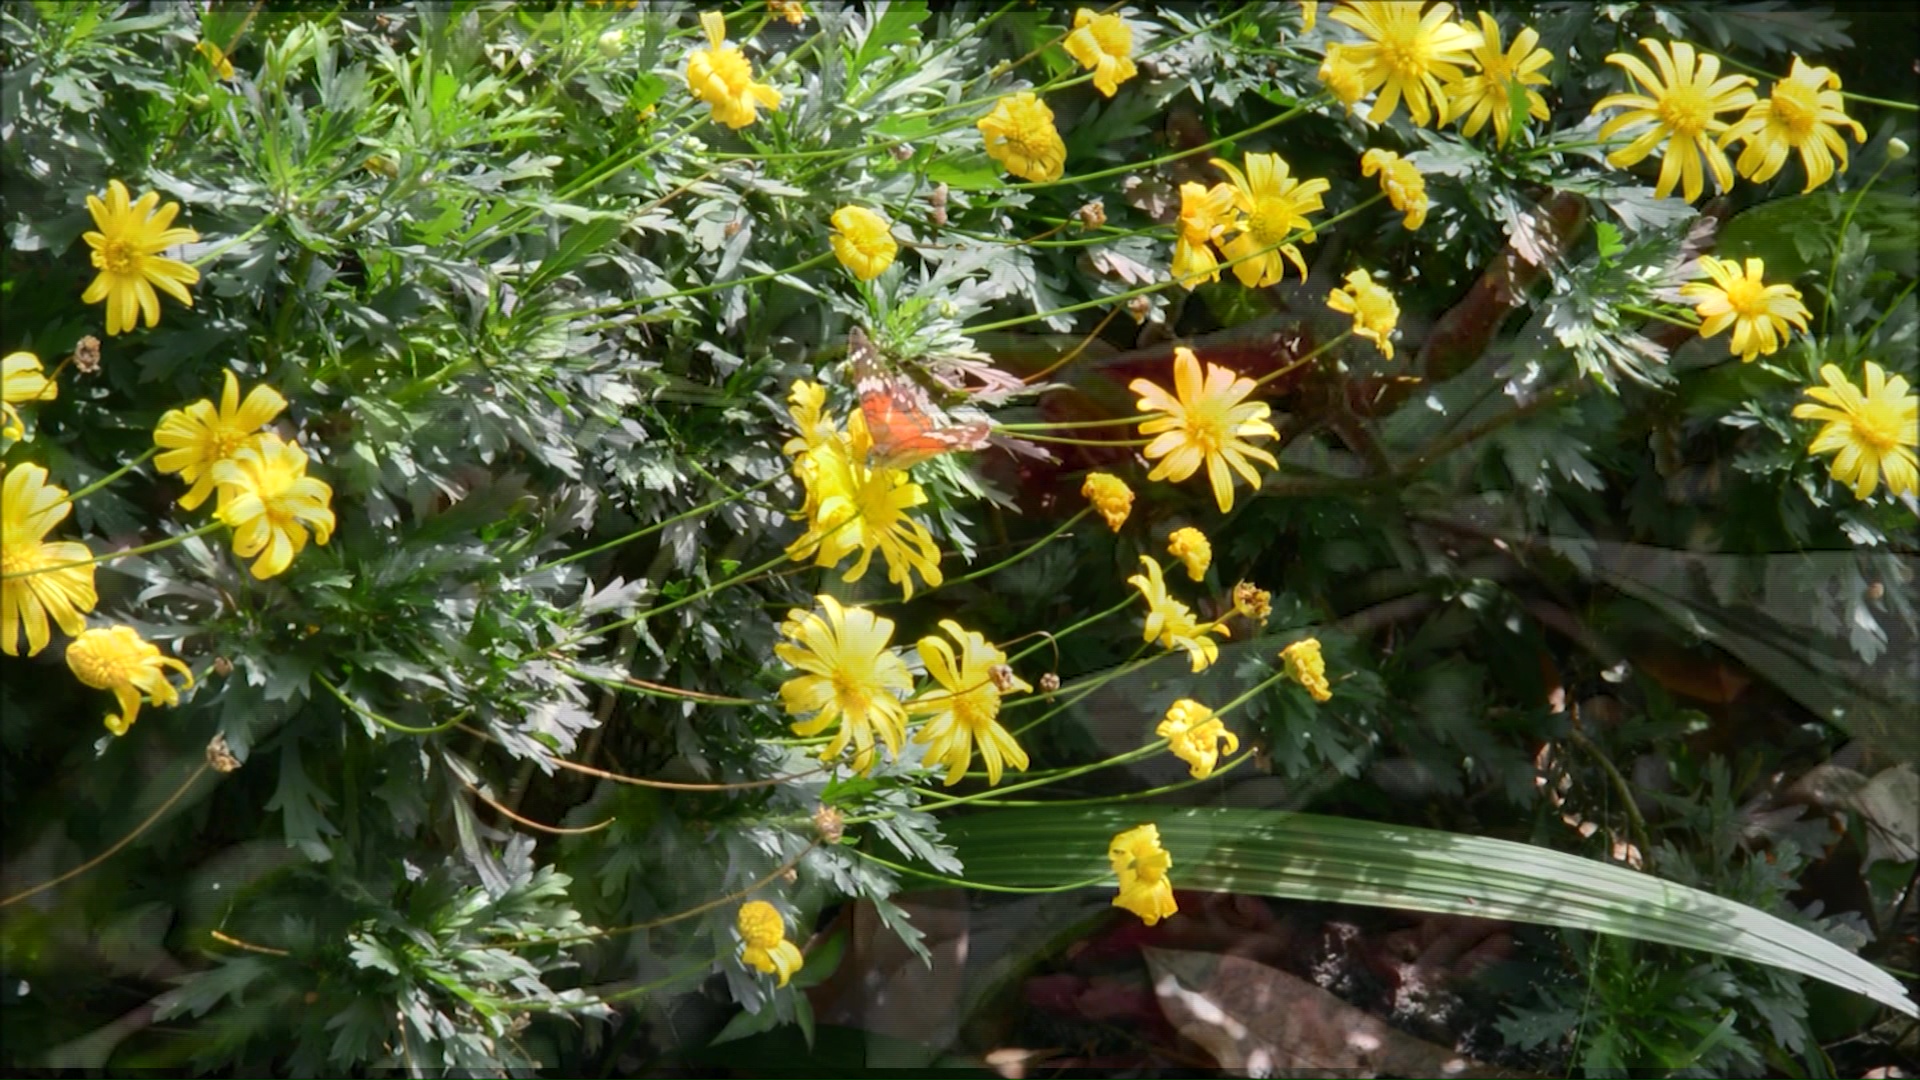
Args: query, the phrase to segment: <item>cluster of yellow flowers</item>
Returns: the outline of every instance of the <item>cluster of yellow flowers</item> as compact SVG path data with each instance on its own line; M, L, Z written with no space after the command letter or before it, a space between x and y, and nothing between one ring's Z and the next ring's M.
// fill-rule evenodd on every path
M1491 15L1482 12L1478 29L1452 22L1453 5L1442 3L1423 10L1423 4L1396 0L1352 0L1339 6L1329 17L1358 31L1364 40L1360 43L1328 43L1318 78L1349 109L1370 93L1380 92L1366 119L1377 125L1391 116L1403 99L1414 124L1438 126L1457 119L1467 137L1475 135L1492 119L1498 145L1505 146L1511 135L1510 94L1520 92L1528 103L1528 115L1543 121L1550 115L1543 97L1533 87L1549 81L1541 72L1552 60L1551 53L1536 47L1540 36L1529 27L1516 36L1511 49L1503 49L1500 29Z

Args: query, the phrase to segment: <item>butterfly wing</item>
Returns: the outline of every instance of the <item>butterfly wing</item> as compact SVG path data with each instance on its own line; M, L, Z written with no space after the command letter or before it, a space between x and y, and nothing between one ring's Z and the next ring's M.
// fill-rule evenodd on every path
M981 421L949 425L931 402L924 390L908 379L881 369L879 352L857 325L849 332L849 357L853 367L861 409L873 446L869 461L884 467L903 469L950 451L979 449L987 443L991 425Z

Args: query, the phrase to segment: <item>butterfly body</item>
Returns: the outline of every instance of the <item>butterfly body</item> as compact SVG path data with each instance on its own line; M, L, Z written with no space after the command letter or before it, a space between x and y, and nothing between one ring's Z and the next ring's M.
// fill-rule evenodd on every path
M935 407L924 389L901 374L882 370L877 349L857 326L849 332L849 349L862 416L873 444L868 463L881 467L902 469L954 450L978 450L988 444L991 427L984 421L953 423Z

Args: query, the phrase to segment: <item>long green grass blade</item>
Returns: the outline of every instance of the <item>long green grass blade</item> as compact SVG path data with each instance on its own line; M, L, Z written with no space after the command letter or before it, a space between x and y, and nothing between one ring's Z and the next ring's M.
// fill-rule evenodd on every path
M1823 937L1760 910L1629 869L1511 841L1292 812L1211 807L1154 810L1100 806L982 812L949 821L947 831L972 881L1009 886L1048 886L1083 880L1107 865L1106 850L1111 835L1137 824L1154 822L1172 859L1176 887L1360 904L1511 920L1593 931L1710 952L1790 970L1856 992L1907 1014L1920 1017L1920 1009L1894 977Z

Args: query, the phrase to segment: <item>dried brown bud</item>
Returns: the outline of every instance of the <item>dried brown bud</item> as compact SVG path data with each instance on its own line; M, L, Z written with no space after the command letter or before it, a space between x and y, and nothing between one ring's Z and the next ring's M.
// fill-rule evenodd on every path
M238 769L241 763L232 753L224 733L217 733L209 743L206 750L207 763L218 772L229 773Z
M1004 694L1012 689L1015 679L1015 673L1009 665L1003 664L995 664L990 667L988 673L990 679L997 691Z
M1233 603L1236 610L1263 627L1271 614L1271 594L1265 590L1259 589L1249 582L1242 581L1236 584L1233 591Z
M76 369L84 374L91 375L97 373L100 367L100 340L91 334L81 337L75 348L73 355L73 363Z
M1082 226L1089 229L1098 228L1106 224L1107 219L1103 200L1095 199L1079 207L1076 211L1076 215Z
M905 162L913 158L915 151L912 147L904 143L894 144L889 149L890 155L897 161Z
M723 231L726 238L731 239L739 233L744 226L744 220L737 218L728 222Z
M1870 600L1877 601L1881 599L1884 595L1885 591L1883 583L1878 581L1874 581L1868 585L1866 592L1867 596Z
M929 201L931 208L929 217L932 224L937 227L946 225L948 221L947 206L949 189L946 183L942 182L936 185L929 196Z
M813 816L813 823L822 842L826 844L838 844L844 833L843 817L837 809L823 803L816 810Z
M1147 296L1141 295L1132 298L1128 303L1128 311L1137 323L1145 323L1152 312L1151 302Z
M1042 693L1050 695L1056 692L1060 686L1060 680L1058 674L1048 671L1041 676L1039 686Z
M798 878L797 868L792 867L786 867L780 875L780 880L786 884L793 884L797 882Z
M217 675L223 678L230 675L233 669L232 661L224 656L216 656L212 665L212 671Z

